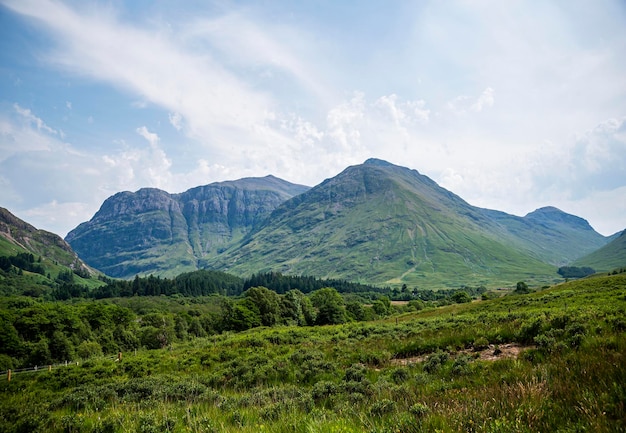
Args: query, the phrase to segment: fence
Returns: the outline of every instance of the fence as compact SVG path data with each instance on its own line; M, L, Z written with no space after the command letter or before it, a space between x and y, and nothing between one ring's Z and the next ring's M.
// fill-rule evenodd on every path
M11 381L13 375L17 374L28 373L33 373L45 371L49 372L53 370L61 367L65 367L75 365L79 365L81 361L66 361L65 363L57 364L50 364L46 366L39 366L29 367L17 369L9 369L4 371L0 371L0 377L6 374L7 381ZM118 362L122 361L122 352L118 352L117 356L104 357L104 359L110 359L114 360Z

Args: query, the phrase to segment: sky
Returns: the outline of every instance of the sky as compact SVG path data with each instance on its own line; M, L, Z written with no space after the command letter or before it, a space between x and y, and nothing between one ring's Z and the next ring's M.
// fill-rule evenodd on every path
M62 236L95 214L105 199L118 192L154 187L173 193L214 182L271 174L291 182L312 186L372 157L420 171L473 205L522 216L542 206L553 206L588 220L594 229L606 236L626 229L626 4L623 0L528 0L294 1L0 0L0 205L31 224Z

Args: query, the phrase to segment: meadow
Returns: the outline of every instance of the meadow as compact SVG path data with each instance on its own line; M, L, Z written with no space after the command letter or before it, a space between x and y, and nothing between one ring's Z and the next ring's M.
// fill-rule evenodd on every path
M524 294L508 294L490 299L400 313L382 319L325 326L285 326L259 327L241 332L230 331L173 342L163 349L122 351L121 357L94 355L72 364L13 374L9 382L6 375L0 378L0 431L7 432L459 432L617 432L626 430L626 274L589 277Z

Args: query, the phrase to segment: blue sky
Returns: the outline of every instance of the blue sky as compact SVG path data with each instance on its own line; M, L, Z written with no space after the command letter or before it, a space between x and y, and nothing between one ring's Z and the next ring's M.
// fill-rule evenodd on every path
M311 186L373 156L420 171L474 205L522 215L548 204L586 219L605 236L626 228L626 4L622 0L576 1L274 1L96 1L0 0L0 204L35 226L63 235L93 215L108 196L121 191L154 186L173 193L217 181L272 174L290 181Z

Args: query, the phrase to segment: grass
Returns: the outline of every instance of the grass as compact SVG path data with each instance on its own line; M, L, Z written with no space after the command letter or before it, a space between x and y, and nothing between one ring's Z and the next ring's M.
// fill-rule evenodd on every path
M79 365L30 374L16 374L11 382L0 383L0 431L145 432L496 432L576 431L617 432L626 429L626 275L572 281L535 293L409 313L380 321L311 328L263 328L196 339L166 349L124 354L122 362L96 358ZM477 351L511 342L525 347L518 358L481 361ZM397 361L414 356L418 361L403 365Z

